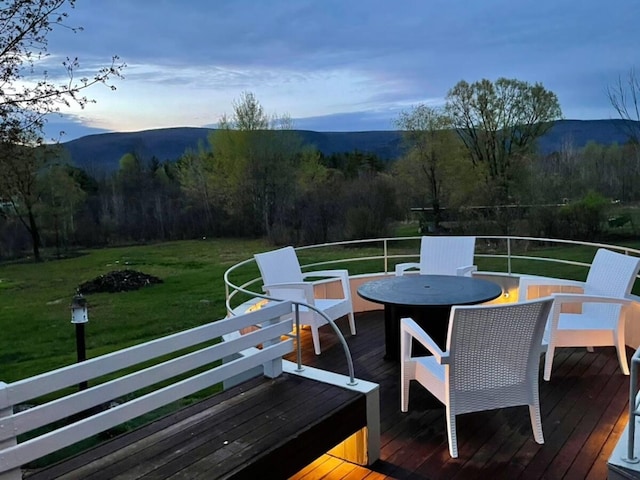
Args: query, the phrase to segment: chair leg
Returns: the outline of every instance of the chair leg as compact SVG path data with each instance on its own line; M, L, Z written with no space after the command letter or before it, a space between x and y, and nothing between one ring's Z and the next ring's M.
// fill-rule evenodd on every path
M544 440L542 428L541 416L539 402L537 400L534 404L530 404L529 407L530 419L535 441L539 444L544 444Z
M553 343L549 343L545 356L544 374L543 377L545 381L549 381L550 379L553 361L555 349L555 345Z
M629 369L626 352L625 339L624 329L618 328L616 332L616 345L617 353L621 369L624 375L629 375Z
M310 325L311 330L314 349L316 355L320 355L321 353L320 343L319 336L318 327L314 325Z
M408 410L409 395L410 385L410 378L408 378L404 371L401 374L401 412L407 412Z
M456 420L455 415L452 414L449 405L446 405L446 412L447 430L449 449L450 454L452 458L458 458L457 438L456 425Z
M356 335L356 329L355 324L354 313L352 312L348 314L350 329L352 335Z

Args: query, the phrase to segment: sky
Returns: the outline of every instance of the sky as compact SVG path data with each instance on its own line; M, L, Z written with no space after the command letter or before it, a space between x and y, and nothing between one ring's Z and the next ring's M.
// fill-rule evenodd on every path
M84 30L57 29L49 35L49 57L42 65L52 73L65 57L78 57L84 75L110 64L113 54L125 62L124 79L114 80L115 92L99 84L86 93L97 102L84 108L64 108L63 115L50 118L45 132L52 135L65 131L62 141L105 131L133 131L180 126L215 127L223 115L233 115L233 104L246 91L254 94L268 115L291 117L294 128L321 131L394 130L400 113L421 104L442 106L448 91L459 81L473 82L481 79L514 78L532 83L539 82L558 96L565 119L598 119L617 118L606 91L640 65L640 0L155 0L79 0L69 15L68 24Z

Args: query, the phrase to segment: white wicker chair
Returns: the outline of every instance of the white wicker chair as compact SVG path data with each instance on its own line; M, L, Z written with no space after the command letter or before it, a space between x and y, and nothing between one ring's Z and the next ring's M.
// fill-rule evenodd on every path
M521 277L518 296L525 301L531 287L545 287L558 290L565 286L579 287L583 293L552 293L555 301L548 323L544 341L547 346L545 360L544 379L549 381L551 374L554 355L556 347L588 347L590 351L595 346L616 346L621 369L625 376L629 374L625 343L625 311L623 307L633 303L629 296L640 267L640 257L629 256L601 248L596 253L585 282L539 277ZM561 308L567 304L581 304L581 313L562 313Z
M450 455L456 459L458 455L456 425L456 416L462 414L528 404L535 442L544 444L539 403L538 376L543 331L553 300L548 298L529 302L481 306L454 306L451 311L446 352L442 351L434 341L411 318L402 318L401 323L401 411L408 411L410 380L416 380L446 406L446 420ZM411 346L413 337L431 352L432 356L412 357Z
M302 302L316 307L324 313L333 321L347 314L348 316L351 334L356 335L355 324L348 271L343 269L315 271L306 273L302 272L295 250L291 247L285 247L280 249L254 255L262 277L264 290L268 295L281 300L288 300ZM335 277L341 282L343 298L314 298L314 284L303 279L308 276L319 278ZM302 325L310 325L315 353L320 355L321 351L318 327L328 323L326 319L316 312L305 307L300 307L300 321Z
M475 237L467 236L423 236L421 240L420 261L396 264L395 273L398 277L411 269L419 269L419 274L446 275L462 275L469 276L478 268L474 265Z

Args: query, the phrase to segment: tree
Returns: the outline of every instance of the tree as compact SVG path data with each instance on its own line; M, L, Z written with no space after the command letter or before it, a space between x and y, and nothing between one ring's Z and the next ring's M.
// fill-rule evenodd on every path
M57 255L60 256L60 249L62 242L67 242L69 238L75 231L75 222L74 217L79 205L85 200L86 194L75 180L67 167L63 165L52 165L41 173L38 183L39 187L41 204L39 210L41 210L44 225L49 227L53 232Z
M181 188L193 208L200 213L201 233L210 233L214 230L215 218L216 197L213 186L214 182L213 165L211 153L206 151L201 144L197 151L189 150L184 153L177 163L177 177Z
M43 190L42 182L45 165L54 166L56 160L60 158L58 145L47 145L36 148L19 144L6 142L0 145L0 164L2 168L0 176L0 190L3 200L11 205L12 213L28 231L32 241L32 249L35 261L40 261L41 234L38 219Z
M441 209L444 202L445 179L447 175L447 163L455 153L455 148L454 134L451 128L451 120L442 109L420 104L412 109L401 113L396 123L399 129L403 131L403 135L407 150L405 162L401 162L399 168L408 174L404 177L413 185L410 191L419 192L421 204L416 206L430 205L433 215L434 228L438 230L442 217Z
M120 77L125 64L118 64L119 58L113 57L109 66L99 70L92 78L75 78L75 72L80 66L78 59L67 58L61 65L67 79L58 83L45 70L38 73L39 62L48 55L48 34L56 28L69 28L73 31L81 30L67 25L68 9L74 8L75 0L7 0L0 5L0 95L0 144L2 151L0 158L0 197L12 202L19 212L25 212L28 220L23 222L32 236L35 261L39 260L40 239L35 217L32 210L38 191L37 184L38 174L53 156L37 151L33 148L43 143L42 130L46 115L58 111L62 105L69 105L73 102L83 107L92 101L82 94L88 88L96 84L105 84L113 77Z
M0 189L3 201L11 205L11 211L30 234L32 242L32 249L35 261L40 261L41 238L36 218L35 207L38 201L37 174L37 167L41 162L37 155L39 152L32 148L6 142L0 145L0 164L2 168L0 175Z
M75 78L75 72L81 66L77 58L67 58L61 66L66 76L66 80L56 83L45 70L38 74L38 62L48 56L48 34L56 28L67 28L74 32L82 29L67 25L68 10L74 8L75 0L7 0L0 7L0 104L0 141L13 141L24 138L23 131L32 132L27 138L40 133L47 114L59 111L60 105L70 105L71 101L83 107L92 101L82 94L84 90L98 83L106 84L111 77L120 77L124 64L120 63L117 56L112 57L110 65L97 71L92 78ZM116 88L112 85L108 85L112 89Z
M396 192L392 180L389 175L370 172L350 182L344 201L345 217L345 223L343 237L349 240L380 237L390 235L390 226L392 221L398 219L398 209Z
M627 168L633 172L633 177L625 177L631 186L637 184L636 179L640 171L640 79L633 68L628 73L625 81L620 76L616 84L608 88L608 95L610 103L616 111L619 117L623 120L622 125L623 130L627 136L629 145L625 156Z
M628 73L626 80L619 76L617 83L607 89L608 97L611 104L621 119L626 121L623 126L630 142L636 145L640 144L640 111L640 80L633 68Z
M545 89L540 83L532 84L514 79L500 78L493 83L486 79L470 84L462 80L448 92L446 100L446 110L452 119L453 125L468 151L474 165L486 164L487 182L491 184L495 202L499 204L512 201L511 184L519 172L525 171L519 164L533 148L536 142L552 126L551 122L562 117L561 109L556 95Z
M252 92L242 92L240 99L234 100L232 104L234 111L232 128L242 131L251 131L264 130L269 128L269 119L264 112L263 108L260 103Z
M268 118L254 94L245 92L238 101L234 102L234 112L231 118L224 117L219 128L209 138L213 154L215 191L222 193L221 200L230 217L237 221L238 233L259 235L265 234L272 239L272 228L279 209L286 209L292 198L293 186L295 179L295 160L302 150L302 144L298 135L293 132L290 118L286 116Z

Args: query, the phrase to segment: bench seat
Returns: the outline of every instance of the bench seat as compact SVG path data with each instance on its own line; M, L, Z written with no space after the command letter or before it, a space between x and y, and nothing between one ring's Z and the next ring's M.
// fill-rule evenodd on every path
M287 478L352 434L367 425L365 394L287 373L274 379L258 377L159 419L147 425L121 435L98 446L68 459L38 471L25 471L25 478L30 480L59 479L105 480L142 478L147 479L189 478L222 479Z

